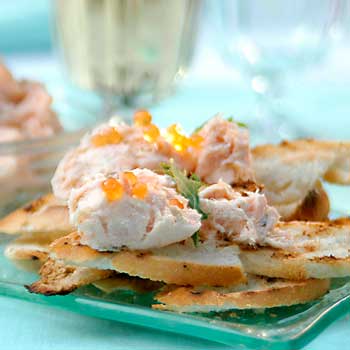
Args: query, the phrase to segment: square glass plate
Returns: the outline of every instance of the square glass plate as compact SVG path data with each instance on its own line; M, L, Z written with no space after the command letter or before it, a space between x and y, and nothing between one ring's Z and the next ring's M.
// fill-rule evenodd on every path
M332 291L319 300L309 304L255 311L239 311L235 310L227 312L204 314L182 314L153 310L151 306L153 302L152 293L144 294L122 291L107 294L92 286L81 288L71 295L47 297L29 293L23 286L37 280L37 274L24 271L5 258L3 254L4 248L11 238L0 234L0 295L26 300L32 302L62 308L74 312L153 328L181 334L186 334L219 342L230 345L243 344L250 347L276 349L293 349L300 348L309 342L333 321L345 314L350 307L350 279L340 279L333 281Z

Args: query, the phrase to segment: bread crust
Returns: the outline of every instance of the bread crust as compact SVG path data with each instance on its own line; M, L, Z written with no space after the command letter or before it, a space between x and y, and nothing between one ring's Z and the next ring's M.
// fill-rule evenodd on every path
M323 278L342 277L350 275L350 218L341 218L336 220L324 222L303 222L299 221L283 222L278 223L275 229L269 236L274 242L289 243L287 246L279 248L277 247L257 247L253 249L248 247L241 247L240 258L246 272L271 277L277 277L297 280L301 280L311 278Z
M162 304L154 304L152 308L163 310L170 310L180 312L200 312L223 311L233 309L258 309L292 305L305 303L316 299L328 292L330 285L329 280L325 279L323 280L311 279L303 281L297 281L277 280L273 281L262 277L252 276L248 279L254 279L254 287L248 286L234 290L224 289L218 290L206 288L207 289L196 289L192 287L179 287L169 286L155 296L156 300Z
M350 275L350 257L344 258L335 258L331 256L308 258L300 254L294 254L280 250L265 248L266 249L250 250L242 250L240 255L244 268L247 273L257 274L269 277L273 277L284 278L294 280L303 280L311 278L316 278L320 279L329 278L345 277Z
M132 252L125 252L115 256L112 261L113 267L118 271L126 273L132 276L137 276L157 281L162 281L170 284L202 286L200 285L215 286L227 286L244 282L246 278L240 265L230 266L223 266L194 263L186 260L180 261L162 256L148 255L141 256Z
M44 261L47 259L50 245L53 241L61 236L61 233L51 232L49 233L28 233L21 236L12 241L6 246L4 254L8 259L15 260L37 260Z
M86 285L99 280L107 278L115 272L108 270L103 270L65 265L64 263L56 261L52 259L48 259L41 268L39 274L40 272L41 279L25 287L32 293L42 294L47 296L56 295L64 295L70 293L79 287Z
M7 234L22 234L39 232L41 233L52 232L65 234L73 231L73 229L69 222L69 215L67 206L56 199L53 194L50 193L37 199L14 211L0 220L0 232Z
M254 162L254 167L258 178L260 174L257 170L260 162L277 159L283 164L292 164L310 162L317 160L327 165L321 175L326 181L333 183L348 185L350 184L350 142L317 140L311 139L299 139L291 141L284 141L277 145L271 144L266 144L255 147L252 151Z
M268 144L255 147L252 151L253 159L253 165L257 182L264 184L264 191L271 206L275 206L281 215L283 220L288 220L297 217L298 209L312 190L316 188L317 181L323 179L329 182L340 184L350 184L350 142L312 140L305 140L285 141L277 145ZM308 216L304 217L306 219L310 219Z
M330 208L330 204L328 196L322 185L321 181L317 181L315 188L310 191L306 196L301 204L296 210L296 211L286 218L283 219L286 221L293 221L297 220L304 221L324 221L328 220L329 216Z

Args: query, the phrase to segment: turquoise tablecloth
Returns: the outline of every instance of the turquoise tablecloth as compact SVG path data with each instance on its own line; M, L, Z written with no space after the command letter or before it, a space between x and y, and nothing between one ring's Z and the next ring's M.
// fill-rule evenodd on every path
M7 298L0 297L0 349L20 350L24 348L40 350L71 349L85 350L108 349L168 349L229 349L230 347L189 337L176 335L105 320L97 319ZM237 86L237 82L220 82L206 82L188 83L173 97L157 105L153 110L156 122L165 125L172 119L185 121L190 130L213 113L219 110L235 112L236 115L243 116L247 114L252 101L245 87ZM301 116L299 120L310 134L327 137L340 138L350 138L350 118L344 118L350 110L348 92L343 84L328 84L328 90L321 85L316 88L305 88L300 92L300 83L293 81L295 88L290 91L290 104L293 108L293 114ZM47 82L52 92L59 96L61 83L57 75L57 68L48 56L23 57L19 56L9 56L7 61L17 74L23 76L36 77ZM337 321L327 329L305 349L313 350L348 349L350 343L349 316ZM350 210L348 191L336 189L332 194L332 199L341 205L342 210ZM230 349L238 349L242 347L237 344ZM316 82L308 82L313 86L320 85ZM323 103L322 109L317 108L319 103ZM323 102L328 99L328 104Z
M0 298L0 349L5 350L20 350L24 349L33 350L123 350L178 350L241 349L239 345L231 347L190 337L171 334L115 322L87 317L63 311L6 298ZM346 317L333 324L316 339L305 348L305 350L318 350L349 349L349 341L350 318Z

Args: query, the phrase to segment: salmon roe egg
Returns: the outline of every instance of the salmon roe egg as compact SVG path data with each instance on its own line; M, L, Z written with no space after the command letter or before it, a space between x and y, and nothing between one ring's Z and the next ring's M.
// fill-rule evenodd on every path
M171 143L172 142L177 138L177 137L181 135L179 131L179 129L178 125L174 124L171 124L167 129L167 137Z
M133 197L137 198L138 199L144 199L148 193L148 188L146 184L142 183L136 183L132 188L132 193Z
M114 201L120 199L123 195L124 190L120 182L114 178L110 178L102 182L101 186L109 202L110 201Z
M139 110L134 113L134 121L135 125L140 126L146 126L151 124L152 118L151 114L146 110Z
M191 147L197 148L201 147L201 145L204 140L205 139L201 136L197 134L195 134L191 136L189 142Z
M159 138L160 134L160 132L157 126L153 124L151 124L144 127L144 139L149 142L154 142Z
M169 141L174 147L177 151L182 151L186 150L189 146L190 145L189 138L184 135L180 133L178 126L176 124L170 125L167 130L167 137Z
M104 146L110 144L117 144L121 142L122 141L122 137L116 128L110 128L110 129L104 132L93 136L91 141L94 146L99 147Z
M180 207L178 208L182 209L184 208L184 204L182 202L175 198L169 200L169 204L175 206Z
M128 183L128 184L132 186L136 184L137 180L137 178L134 173L127 171L129 172L124 172L122 176L123 176L123 177Z

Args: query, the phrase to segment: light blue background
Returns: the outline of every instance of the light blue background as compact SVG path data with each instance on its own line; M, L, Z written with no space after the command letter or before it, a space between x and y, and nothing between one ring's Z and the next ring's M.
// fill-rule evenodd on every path
M12 299L0 297L0 349L68 350L73 349L95 350L100 349L201 349L229 349L230 347L189 337L170 334L110 321L92 318ZM330 60L326 68L309 73L306 78L303 74L288 80L288 99L284 102L291 115L313 136L344 139L350 139L350 110L349 67L344 67L344 62L350 62L341 51L337 60L334 55ZM48 84L55 97L60 95L61 79L54 62L47 53L37 57L37 50L44 52L50 48L48 12L48 0L14 0L0 2L0 53L6 53L6 61L18 76L41 79ZM234 72L229 73L222 67L216 72L211 73L206 67L213 67L216 58L204 50L206 62L199 62L192 77L185 83L177 95L161 103L153 109L156 122L165 125L171 120L186 121L187 128L191 129L218 111L232 112L243 120L252 110L252 100L247 83L242 82ZM305 349L312 350L350 349L350 319L346 316L332 325L310 344ZM331 198L337 209L350 212L349 190L336 188L331 191ZM35 52L35 56L28 56L29 51ZM241 348L238 344L231 349ZM340 63L335 65L332 61ZM221 81L224 76L225 82ZM17 53L22 52L23 56Z

